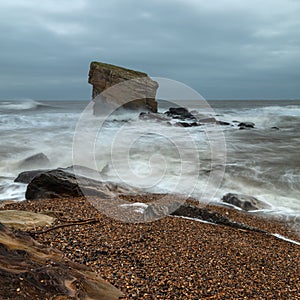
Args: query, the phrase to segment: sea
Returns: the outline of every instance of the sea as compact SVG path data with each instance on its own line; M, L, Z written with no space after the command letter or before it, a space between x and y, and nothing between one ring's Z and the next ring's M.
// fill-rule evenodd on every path
M138 112L122 110L107 116L94 116L90 109L91 101L44 101L24 100L20 101L2 100L0 104L0 201L4 200L21 201L25 199L26 184L13 182L20 172L33 169L49 169L81 165L97 170L101 179L130 185L149 192L162 193L177 193L193 197L204 203L219 202L226 193L236 193L252 196L271 205L266 213L287 215L300 218L300 100L207 100L208 110L200 102L186 100L181 103L200 118L213 118L230 124L222 125L210 123L195 127L183 127L175 124L181 120L164 121L151 120L141 120ZM39 160L24 164L24 159L42 152L49 160ZM159 101L159 112L166 112L173 104L167 101ZM241 130L238 125L242 122L253 122L255 127Z

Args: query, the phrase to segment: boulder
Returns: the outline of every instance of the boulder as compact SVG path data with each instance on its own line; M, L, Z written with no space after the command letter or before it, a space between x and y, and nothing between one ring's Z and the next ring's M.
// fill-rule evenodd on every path
M135 109L148 110L153 112L157 112L157 103L155 99L158 86L157 82L153 81L146 73L132 70L117 66L99 62L92 62L90 65L89 77L88 81L93 87L92 97L94 100L94 114L100 114L104 105L122 106L127 109ZM108 89L118 84L120 85L115 89ZM123 83L129 80L133 80L129 84ZM127 102L132 99L134 101Z
M4 211L0 211L0 223L1 223L9 227L12 227L16 229L20 229L24 230L28 229L32 229L39 226L43 226L50 225L54 222L55 218L52 217L44 214L39 213L35 213L27 211L13 210L2 210Z
M187 108L181 107L170 107L169 110L164 113L165 114L175 119L179 119L183 120L188 119L196 119L196 118L193 114L189 112Z
M75 166L71 166L64 168L58 168L58 170L62 170L67 172L70 173L75 174L75 170L76 170L76 174L83 176L94 178L99 176L99 171L84 166L74 165ZM23 183L27 183L31 182L33 178L41 174L52 170L50 169L40 169L36 170L32 170L24 171L18 174L14 181L15 182ZM100 173L101 175L103 171L103 169ZM105 169L106 165L104 168Z
M221 200L222 202L230 204L240 208L246 211L258 210L270 208L271 206L268 204L251 196L241 194L227 193L227 194L223 196Z
M24 183L28 183L35 177L39 175L48 171L50 171L50 169L42 169L38 170L34 170L24 171L18 174L19 175L15 178L14 182Z
M48 171L34 177L27 187L25 195L26 199L54 198L65 197L78 197L86 195L91 196L98 196L107 199L115 196L119 194L129 194L137 191L130 187L124 186L120 184L116 184L111 182L102 182L94 180L94 179L82 176L75 176L75 174L61 169L56 169L54 170Z
M47 156L43 153L38 153L29 157L28 157L21 162L19 167L24 169L25 168L31 167L46 166L50 163L50 161Z
M104 280L85 266L74 262L68 261L64 256L62 252L41 244L37 242L24 232L19 231L15 233L0 223L0 298L13 300L26 299L81 299L86 300L90 299L99 300L116 300L124 296L122 292Z

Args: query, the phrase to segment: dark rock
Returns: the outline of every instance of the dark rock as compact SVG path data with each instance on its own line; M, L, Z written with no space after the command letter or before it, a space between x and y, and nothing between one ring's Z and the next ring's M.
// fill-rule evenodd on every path
M265 209L271 207L268 204L251 196L239 194L229 193L225 195L224 195L222 199L220 200L224 202L224 203L228 203L240 208L246 211L257 210Z
M99 173L99 172L90 168L83 166L73 165L75 166L71 166L64 168L58 168L58 170L62 170L67 172L70 173L75 174L75 170L77 175L79 175L94 178L99 176ZM14 181L14 182L27 183L31 182L33 178L41 174L52 170L50 169L40 169L36 170L30 170L21 172ZM103 169L102 171L100 173L102 173Z
M157 103L155 99L158 86L157 82L153 81L147 74L140 72L112 65L99 62L92 62L90 66L89 77L88 82L93 85L93 91L92 96L94 100L94 113L96 114L101 113L104 104L122 106L127 109L145 109L153 112L157 112ZM114 89L110 89L110 88L118 84L118 87ZM126 84L127 80L131 80L130 84Z
M181 120L188 119L196 119L196 117L185 108L183 107L171 107L172 108L168 108L170 109L163 114L165 114L175 119L183 119Z
M139 116L139 119L143 120L160 121L158 122L165 121L170 121L171 119L172 118L165 115L166 114L159 113L145 112L141 112Z
M279 130L281 129L276 126L272 126L274 127L271 127L271 129L275 130Z
M238 127L247 128L254 128L255 126L256 125L252 122L242 122L238 124Z
M20 168L25 168L37 166L47 166L50 162L50 161L47 156L43 153L39 153L34 155L33 155L23 160L24 161L20 163Z
M45 172L50 171L50 169L45 169L43 170L33 170L21 172L14 181L14 182L25 183L29 183L32 179L38 175L39 175Z
M188 123L190 122L176 122L175 126L176 124L176 126L187 127L191 127L200 126L202 125L196 122Z
M201 208L191 205L187 204L183 204L173 212L172 211L171 215L178 216L193 218L212 223L220 225L232 227L233 228L247 230L259 232L265 232L262 230L246 225L245 224L233 221L219 213L213 211L207 208Z
M71 172L65 171L62 169L57 169L42 173L33 178L31 182L28 185L25 195L26 199L52 198L63 197L79 197L85 195L92 196L98 196L106 199L121 194L128 194L137 191L125 186L120 185L110 182L102 182L94 180L94 179L82 176L75 176L75 174Z
M232 125L228 122L222 121L220 121L215 122L219 125L223 126L227 126Z
M65 257L62 252L44 245L38 243L27 234L21 231L13 232L0 223L0 291L1 299L19 300L20 299L92 299L99 300L103 299L112 300L116 300L123 296L121 292L89 269L83 265L69 261Z

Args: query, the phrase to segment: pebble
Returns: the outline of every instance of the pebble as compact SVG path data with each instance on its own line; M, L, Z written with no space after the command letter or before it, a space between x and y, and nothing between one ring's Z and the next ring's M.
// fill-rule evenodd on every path
M55 225L92 218L100 218L98 223L66 227L40 234L31 233L36 240L63 251L67 257L76 262L85 264L122 291L126 295L123 299L266 299L300 299L300 246L261 233L235 229L223 226L217 226L180 218L168 217L153 222L143 223L122 223L99 213L84 197L47 200L29 201L6 205L3 209L23 209L37 212L47 210L58 211ZM209 208L228 216L232 219L273 233L277 233L297 239L291 230L281 223L222 207L213 206ZM149 199L143 195L145 203L156 200L154 195L149 195Z

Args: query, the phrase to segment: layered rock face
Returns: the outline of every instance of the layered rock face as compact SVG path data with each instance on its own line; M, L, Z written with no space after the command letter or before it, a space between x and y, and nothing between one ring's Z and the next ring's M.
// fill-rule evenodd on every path
M13 300L28 299L58 299L109 300L118 300L124 294L85 266L68 260L64 257L62 252L38 243L23 231L15 232L0 223L0 295L1 299L9 299Z
M101 113L101 107L103 103L111 104L117 107L122 106L127 109L139 109L157 112L157 103L155 99L156 93L158 86L157 82L153 81L146 73L136 71L108 64L97 62L92 62L90 66L89 77L88 81L93 87L92 96L95 102L94 109L95 114Z

